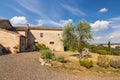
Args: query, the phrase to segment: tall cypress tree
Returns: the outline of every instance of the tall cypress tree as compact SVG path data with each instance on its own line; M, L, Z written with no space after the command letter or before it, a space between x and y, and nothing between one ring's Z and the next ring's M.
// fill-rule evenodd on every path
M111 44L109 40L108 43L108 50L111 54Z

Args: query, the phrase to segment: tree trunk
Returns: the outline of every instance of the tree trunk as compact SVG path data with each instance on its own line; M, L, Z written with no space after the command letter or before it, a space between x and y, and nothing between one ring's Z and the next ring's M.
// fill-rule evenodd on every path
M79 58L82 58L82 49L80 49L79 52Z

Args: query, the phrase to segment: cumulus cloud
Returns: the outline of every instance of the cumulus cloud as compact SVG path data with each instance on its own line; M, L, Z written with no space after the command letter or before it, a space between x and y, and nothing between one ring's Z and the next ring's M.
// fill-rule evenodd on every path
M106 29L109 27L109 22L108 21L100 20L102 21L98 20L95 22L90 24L93 30L94 31L98 31Z
M67 24L72 22L72 19L67 19L69 20L61 20L58 22L51 20L38 20L38 24L36 25L42 26L46 26L59 27L63 27Z
M104 21L104 25L106 25L106 27L107 28L104 28L94 27L96 22L97 25L98 23L99 22L100 23L102 21L99 21L97 22L97 21L94 23L91 25L93 30L94 30L93 33L94 37L93 35L94 40L90 42L93 43L108 43L106 42L111 41L111 43L120 43L120 16L112 18L106 20L106 24L105 23ZM107 30L102 32L103 31L100 31L99 30L103 29L107 29L108 27L108 25L110 29L108 32ZM99 31L100 32L96 32L98 31Z
M108 10L107 8L103 8L98 11L102 13L109 11Z
M27 24L28 21L27 21L26 17L22 16L15 16L11 18L10 21L13 25L23 25Z
M95 34L97 35L94 34L93 38L95 39L90 42L93 43L107 43L109 41L112 43L120 43L120 29L118 30L116 30L110 33L106 34L104 33L103 35Z

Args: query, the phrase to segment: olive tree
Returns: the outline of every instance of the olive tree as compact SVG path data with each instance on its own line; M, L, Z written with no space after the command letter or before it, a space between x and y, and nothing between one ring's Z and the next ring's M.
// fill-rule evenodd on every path
M82 57L82 49L88 44L88 40L91 39L92 39L91 28L91 26L85 21L83 20L79 22L74 26L73 27L72 23L70 23L65 26L64 25L63 34L63 38L64 46L65 46L70 50L74 51L78 51L80 53L80 57Z

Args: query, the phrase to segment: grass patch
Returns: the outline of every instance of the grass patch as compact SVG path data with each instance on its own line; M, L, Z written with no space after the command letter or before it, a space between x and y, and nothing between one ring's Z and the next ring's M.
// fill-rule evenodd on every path
M98 58L99 54L90 53L91 56L87 55L88 56L84 56L84 59L88 59L88 62L92 64L92 67L89 68L89 67L88 68L80 65L79 58L76 57L80 54L69 52L54 52L56 57L59 57L64 56L65 60L69 60L69 62L65 63L63 63L56 61L55 62L53 65L52 69L56 71L61 71L65 72L63 71L69 72L74 74L78 73L76 74L80 74L83 73L89 75L104 76L120 76L120 69L117 69L110 67L105 68L98 65L97 66ZM115 57L116 59L116 56L110 56L111 55L107 56L106 54L106 57L110 57L111 60L113 57ZM105 59L105 63L106 61L108 59ZM118 55L117 57L118 59L119 58ZM87 63L85 60L85 64ZM64 60L63 57L62 60ZM92 62L89 61L93 60L92 61ZM60 60L61 62L61 57ZM90 66L91 65L87 65L89 66Z

